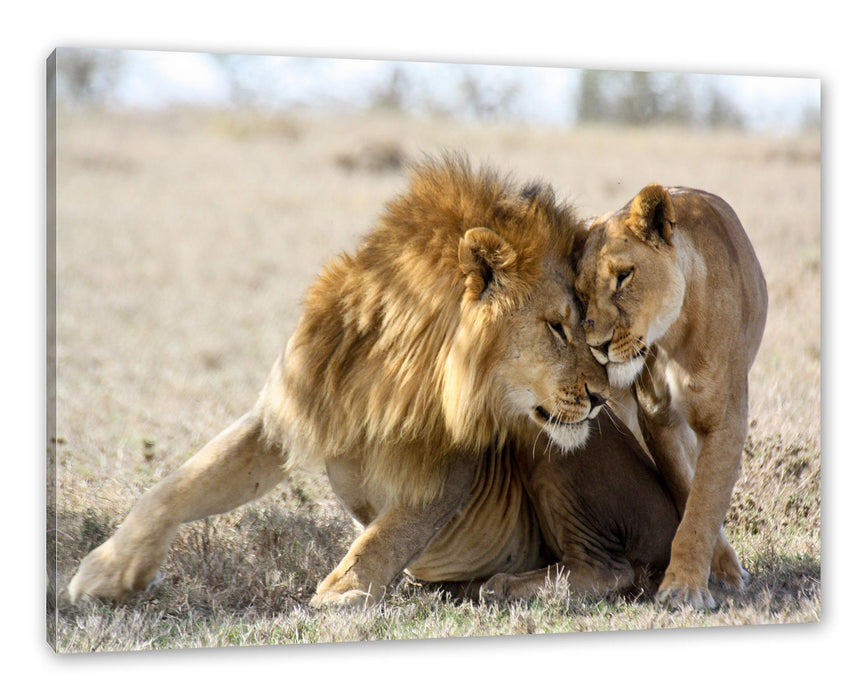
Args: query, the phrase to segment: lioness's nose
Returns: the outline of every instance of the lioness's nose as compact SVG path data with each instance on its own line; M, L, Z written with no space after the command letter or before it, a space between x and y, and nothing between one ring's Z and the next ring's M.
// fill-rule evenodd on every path
M590 404L590 411L601 405L605 404L607 399L603 396L599 394L595 394L591 392L587 385L586 387L587 394Z

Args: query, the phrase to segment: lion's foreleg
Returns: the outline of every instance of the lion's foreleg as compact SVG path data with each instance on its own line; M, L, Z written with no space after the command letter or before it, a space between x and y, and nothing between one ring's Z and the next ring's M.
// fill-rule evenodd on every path
M276 485L284 476L281 452L263 441L261 420L256 413L249 413L231 425L182 466L152 487L139 501L112 537L85 557L67 589L73 603L83 596L120 601L130 593L145 588L154 578L167 553L170 544L180 524L230 510L264 494Z
M384 595L389 584L422 553L440 531L456 514L468 498L475 468L463 463L453 467L442 495L433 501L422 506L392 505L383 510L354 542L341 562L319 585L311 603L314 608L329 605L349 605L362 607L377 603Z
M377 603L384 595L388 586L402 570L421 554L439 531L456 512L457 508L455 503L453 507L437 509L435 513L402 507L394 507L387 510L374 520L355 541L342 561L319 585L311 603L315 607L331 604L366 606Z

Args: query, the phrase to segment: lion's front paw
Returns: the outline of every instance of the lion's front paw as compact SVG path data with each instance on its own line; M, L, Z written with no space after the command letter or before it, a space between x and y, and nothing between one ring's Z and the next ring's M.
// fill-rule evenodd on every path
M742 567L736 553L730 544L723 537L717 541L714 551L711 566L711 572L715 580L724 585L739 591L743 590L745 585L750 579L749 575Z
M316 608L333 607L356 608L363 608L374 605L376 602L375 598L369 593L365 591L355 589L344 592L340 592L331 590L317 592L310 601L311 607Z
M380 583L373 583L357 575L350 566L346 571L342 566L328 575L318 586L316 592L309 604L314 608L331 607L360 608L373 606L384 597L386 587Z
M707 609L715 609L717 604L710 592L705 579L701 581L701 577L678 574L669 570L665 576L655 598L658 602L673 608L691 607L698 610Z
M129 594L146 588L156 579L161 560L120 552L112 538L88 554L82 561L78 570L66 589L73 604L84 598L91 598L118 602L124 600Z

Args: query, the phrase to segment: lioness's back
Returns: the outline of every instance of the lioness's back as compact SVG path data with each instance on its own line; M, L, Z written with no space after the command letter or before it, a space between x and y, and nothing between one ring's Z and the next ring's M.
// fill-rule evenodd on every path
M752 362L760 344L766 322L768 299L767 285L760 263L751 241L742 223L730 204L719 196L702 190L684 187L676 187L668 189L676 212L679 235L688 235L699 253L705 257L715 255L727 261L727 265L707 266L711 276L732 275L738 282L740 294L736 297L729 299L728 303L743 302L742 317L746 343Z

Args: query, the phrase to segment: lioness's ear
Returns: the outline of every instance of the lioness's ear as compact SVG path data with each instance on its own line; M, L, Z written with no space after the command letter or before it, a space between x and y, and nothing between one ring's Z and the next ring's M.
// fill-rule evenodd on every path
M661 242L671 245L672 239L673 227L676 222L673 203L667 190L659 184L650 184L643 188L633 200L631 204L629 218L627 223L634 233L642 238L651 245L658 247Z
M469 229L460 240L458 248L458 259L461 270L466 276L467 295L478 300L493 287L500 285L515 267L517 260L516 252L508 242L489 228L478 227Z

